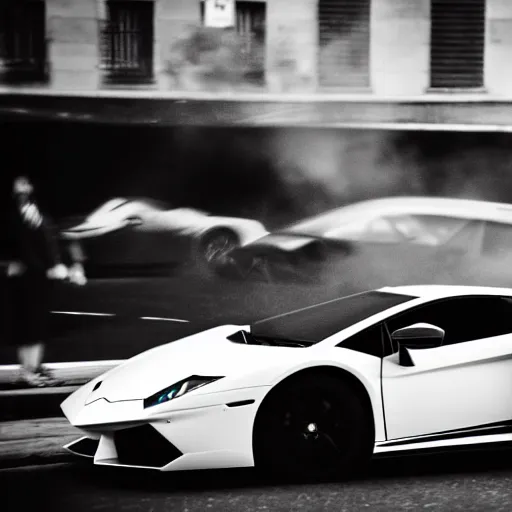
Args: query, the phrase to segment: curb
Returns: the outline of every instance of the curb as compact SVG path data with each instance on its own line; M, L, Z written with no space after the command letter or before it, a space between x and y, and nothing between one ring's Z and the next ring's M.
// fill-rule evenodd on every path
M77 457L65 450L63 446L81 436L80 431L71 425L63 418L48 418L33 420L0 422L0 469L5 470L34 465L43 465L75 461Z
M0 366L0 422L33 420L59 417L61 413L60 405L63 400L81 386L100 375L124 362L123 360L99 360L101 361L50 363L45 364L52 372L60 382L59 386L36 388L25 386L19 382L20 365L6 365ZM0 423L0 442L2 426L5 423Z
M124 362L124 360L97 360L99 361L80 362L46 363L43 365L52 372L58 380L69 386L74 386L81 385L87 382ZM0 389L21 389L15 386L20 373L20 365L0 365Z

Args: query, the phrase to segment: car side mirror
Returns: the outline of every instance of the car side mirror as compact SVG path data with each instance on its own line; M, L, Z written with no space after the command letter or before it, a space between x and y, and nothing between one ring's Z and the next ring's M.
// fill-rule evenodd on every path
M417 323L394 331L391 335L392 341L398 345L399 351L399 364L402 366L415 366L410 353L409 349L425 349L436 348L442 345L444 340L445 332L442 328L426 323Z

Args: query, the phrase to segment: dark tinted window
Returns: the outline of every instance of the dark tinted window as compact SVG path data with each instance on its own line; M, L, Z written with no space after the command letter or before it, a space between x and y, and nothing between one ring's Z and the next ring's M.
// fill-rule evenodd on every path
M409 235L411 242L423 245L439 246L444 244L455 237L464 228L470 224L470 220L461 218L433 215L417 215L409 217L409 223L405 222L405 216L403 224L397 224L397 228L402 230Z
M512 254L512 226L508 224L490 222L486 222L484 234L483 250L483 254L489 256L496 256L498 257Z
M432 215L392 215L374 219L369 223L365 232L359 239L363 241L378 242L389 242L402 243L407 242L419 245L434 246L439 246L444 244L469 224L470 220L453 217L440 216Z
M251 332L254 336L301 341L316 343L368 317L415 298L411 296L375 291L365 292L334 300L256 322L251 327Z
M445 330L445 337L443 345L454 344L512 333L512 300L498 297L468 297L443 300L429 305L417 307L412 310L397 316L387 322L388 329L390 334L396 330L416 323L423 322L435 325ZM395 345L392 350L398 350Z
M339 347L349 349L377 357L381 358L383 355L383 347L382 324L365 329L337 345Z
M328 237L336 239L375 243L401 243L407 239L394 227L394 219L391 217L379 217L350 223L333 230L328 233Z

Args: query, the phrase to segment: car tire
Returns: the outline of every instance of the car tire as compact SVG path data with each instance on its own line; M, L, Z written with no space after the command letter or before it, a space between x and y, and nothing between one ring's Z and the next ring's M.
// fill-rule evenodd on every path
M197 256L199 268L210 274L216 274L223 265L229 264L227 254L232 250L240 246L240 241L238 235L230 229L216 229L204 235L199 244L198 252Z
M342 379L330 375L314 374L291 380L271 393L263 403L257 415L254 428L253 444L255 467L266 475L304 479L344 478L360 474L366 467L372 455L374 446L374 432L373 417L360 393L355 392L353 387Z

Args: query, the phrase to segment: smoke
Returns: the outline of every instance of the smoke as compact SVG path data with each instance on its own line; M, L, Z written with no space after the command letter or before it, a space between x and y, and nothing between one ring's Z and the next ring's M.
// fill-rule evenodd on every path
M185 90L198 90L229 91L242 86L250 86L261 85L264 73L264 46L262 41L257 37L249 39L240 35L233 29L221 29L201 26L197 27L192 26L186 34L170 46L167 62L167 72L173 80L173 87Z
M424 170L425 176L428 172L432 178L428 180L428 192L445 196L489 201L508 202L512 201L512 186L509 178L512 171L512 155L510 145L510 136L479 134L444 134L444 144L440 142L441 135L433 134L426 145L426 135L418 137L417 144L422 149L420 165ZM441 143L431 156L427 150L437 141Z
M401 195L440 196L491 201L512 202L512 183L509 178L512 170L512 148L510 136L475 134L329 130L288 130L275 130L268 134L267 142L274 170L279 177L282 190L278 198L285 200L289 220L299 220L335 207L365 199ZM359 253L350 258L341 257L325 266L318 287L308 284L302 287L311 292L311 301L327 299L352 292L392 285L423 284L502 286L512 286L512 274L508 256L483 254L483 244L488 242L489 232L484 235L475 227L475 231L469 233L467 241L468 254L453 257L441 256L431 247L383 246ZM282 304L283 300L269 292L268 301ZM281 221L285 217L275 204L273 211ZM475 255L471 256L468 249L472 246L476 247ZM507 244L500 233L501 244L506 248ZM272 223L267 217L267 226Z
M290 201L292 211L296 218L305 217L351 202L366 198L400 194L421 194L424 189L421 169L416 165L417 155L414 147L399 149L398 144L399 136L391 132L324 130L280 130L273 132L268 142L273 165L280 179L286 194Z
M439 196L505 202L512 202L512 182L509 178L512 172L512 148L510 135L499 135L439 132L409 132L401 131L302 129L281 129L268 132L265 138L274 171L279 178L282 189L279 198L284 201L289 220L295 220L353 202L366 199L399 195Z

